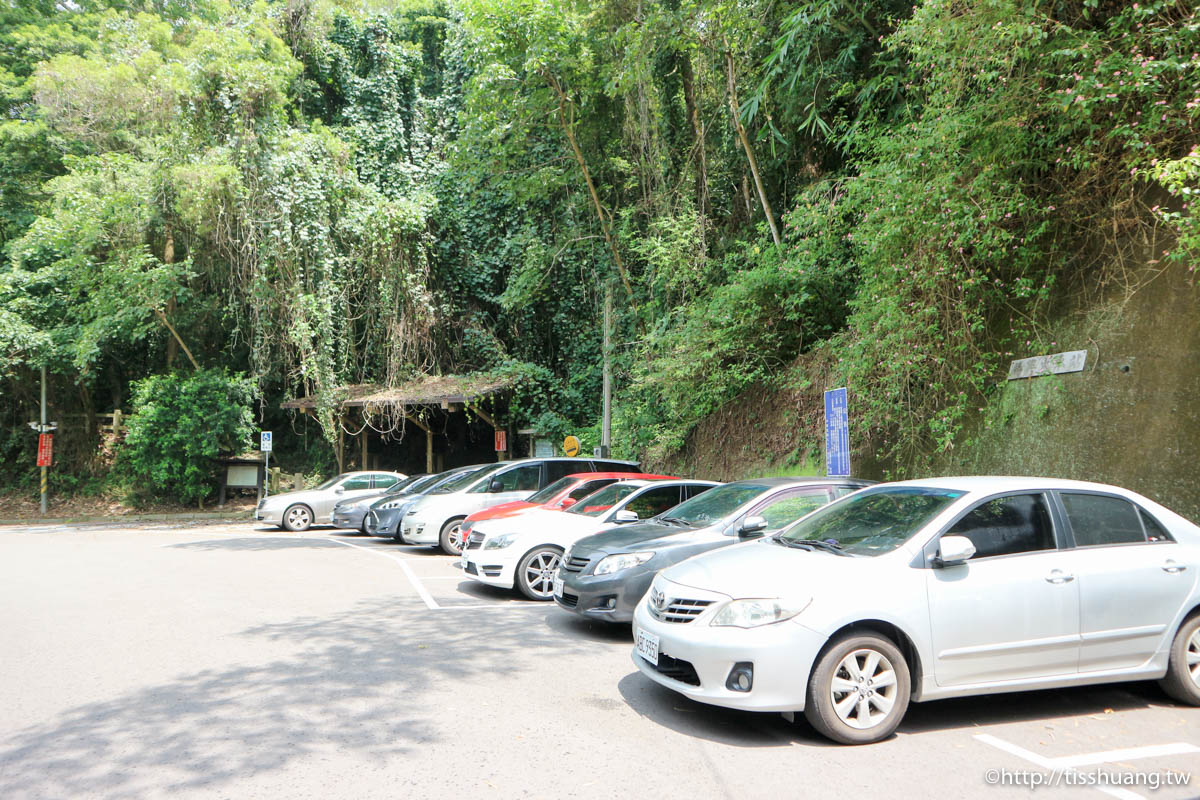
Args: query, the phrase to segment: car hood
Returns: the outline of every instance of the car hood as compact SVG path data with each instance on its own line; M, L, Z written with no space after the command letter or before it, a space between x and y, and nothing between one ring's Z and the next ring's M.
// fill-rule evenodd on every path
M575 546L578 551L588 550L610 553L626 552L631 549L648 550L669 547L693 540L698 533L707 532L708 528L685 528L677 525L647 521L622 526L587 536L579 540Z
M786 547L769 540L758 540L711 551L686 560L663 570L659 575L677 584L719 593L735 598L812 596L826 589L841 591L859 581L875 581L875 572L883 565L879 557L852 557Z

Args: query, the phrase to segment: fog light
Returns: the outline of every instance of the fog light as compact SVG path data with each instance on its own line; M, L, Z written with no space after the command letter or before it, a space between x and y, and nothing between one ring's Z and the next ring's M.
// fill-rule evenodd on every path
M616 596L610 596L603 602L603 608L606 610L614 610L616 606Z
M753 666L752 662L737 662L730 672L726 682L726 688L732 691L743 692L747 692L751 691L753 684Z

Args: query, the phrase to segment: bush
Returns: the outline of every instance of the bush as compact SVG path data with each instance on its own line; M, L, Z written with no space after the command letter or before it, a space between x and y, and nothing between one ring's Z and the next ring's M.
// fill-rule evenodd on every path
M240 374L231 374L226 370L209 369L191 373L175 373L152 376L134 383L132 397L133 413L129 420L127 437L117 456L123 472L133 483L135 496L142 499L167 497L185 502L202 504L215 487L215 459L222 454L239 454L249 447L254 430L252 406L257 394L253 381Z

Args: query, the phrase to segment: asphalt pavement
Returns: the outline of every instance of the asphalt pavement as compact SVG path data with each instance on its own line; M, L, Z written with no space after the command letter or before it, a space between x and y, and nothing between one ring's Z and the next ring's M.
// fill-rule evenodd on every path
M1200 710L1176 706L1151 682L914 704L895 738L856 749L831 745L800 720L714 708L692 702L645 679L631 663L630 629L582 621L559 609L464 579L449 556L327 529L291 534L251 525L190 523L0 527L0 798L521 798L913 798L944 797L1191 798L1200 796Z

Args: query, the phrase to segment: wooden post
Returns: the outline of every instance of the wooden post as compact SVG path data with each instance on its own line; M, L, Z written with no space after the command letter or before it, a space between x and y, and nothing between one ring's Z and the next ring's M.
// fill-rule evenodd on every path
M403 414L406 419L411 422L425 433L426 441L426 471L431 474L434 473L433 438L433 433L430 427L417 417L404 410Z
M494 431L500 431L502 428L496 422L493 417L481 408L475 405L469 405L468 408L493 427ZM497 461L503 461L507 459L508 451L507 449L503 451L498 451Z
M341 417L335 418L338 429L337 447L336 450L338 466L338 472L341 473L345 471L344 466L344 430Z
M364 426L360 433L361 447L361 469L365 471L369 469L368 462L368 427Z

